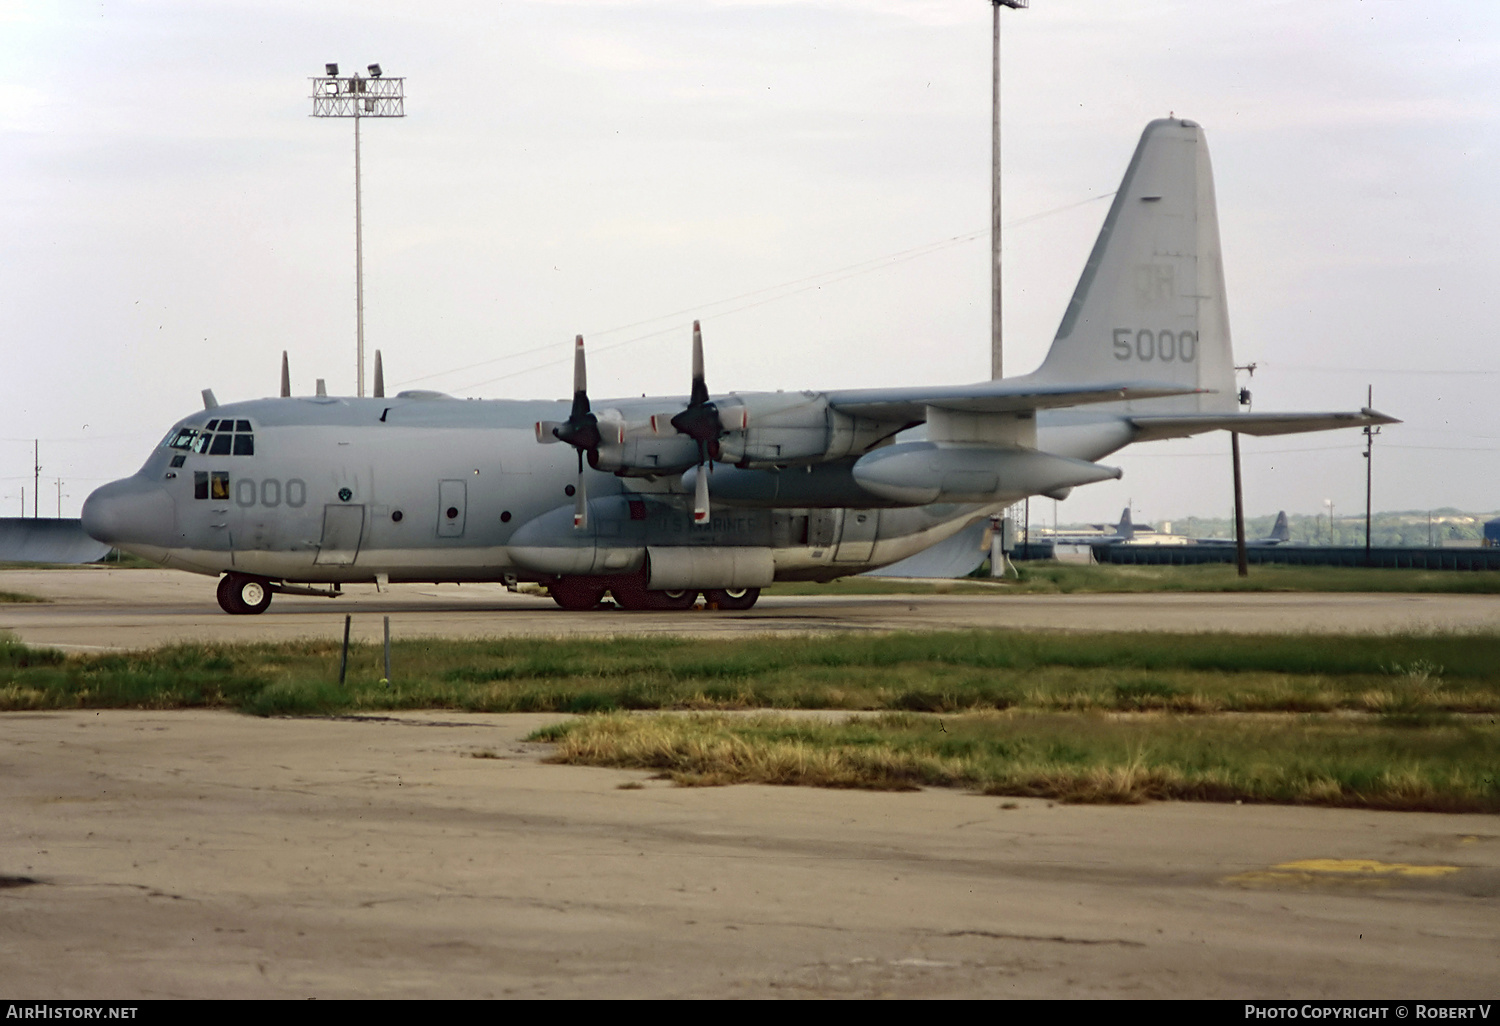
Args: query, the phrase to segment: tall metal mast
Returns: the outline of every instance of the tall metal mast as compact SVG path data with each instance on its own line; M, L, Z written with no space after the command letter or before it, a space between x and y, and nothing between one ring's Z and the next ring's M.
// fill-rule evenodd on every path
M1000 60L1000 8L1022 9L1029 7L1029 0L990 0L993 7L992 158L992 351L991 370L993 379L1003 378L1002 337L1001 193L1001 91Z
M325 76L312 78L313 117L353 118L355 130L356 293L357 349L357 396L365 395L364 322L362 240L362 209L360 143L360 121L365 118L404 118L404 77L384 78L379 64L368 65L369 79L356 74L340 78L337 63L327 63Z

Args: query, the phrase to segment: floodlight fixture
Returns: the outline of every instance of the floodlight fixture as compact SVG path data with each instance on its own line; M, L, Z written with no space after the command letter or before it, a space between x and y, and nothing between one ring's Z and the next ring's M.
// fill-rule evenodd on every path
M360 160L360 121L369 118L404 118L404 77L384 78L379 64L368 64L369 80L356 74L340 78L337 63L326 63L326 76L312 79L313 117L353 118L355 131L355 206L356 230L357 396L364 396L365 390L361 167Z

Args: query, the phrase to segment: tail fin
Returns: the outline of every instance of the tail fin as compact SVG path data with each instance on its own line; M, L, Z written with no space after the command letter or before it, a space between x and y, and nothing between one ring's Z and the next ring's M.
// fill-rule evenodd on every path
M1124 508L1120 521L1116 526L1116 530L1123 540L1128 541L1133 540L1134 534L1134 527L1132 519L1130 507L1128 506Z
M1125 380L1175 383L1205 389L1211 393L1123 403L1125 411L1144 413L1237 413L1233 363L1212 172L1203 131L1194 121L1161 118L1148 124L1135 151L1049 351L1035 376L1060 383L1083 384Z
M1269 538L1278 543L1290 541L1290 533L1287 515L1285 511L1279 511Z

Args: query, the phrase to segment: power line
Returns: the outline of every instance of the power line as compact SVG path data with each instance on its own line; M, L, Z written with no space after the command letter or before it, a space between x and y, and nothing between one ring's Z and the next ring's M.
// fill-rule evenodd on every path
M773 285L604 330L583 333L587 339L594 339L691 314L718 316L726 316L889 267L984 237L991 229L981 229ZM403 379L402 384L407 385L557 349L556 342L417 377ZM1019 227L1112 197L1116 192L1112 190L1014 220L1007 227ZM456 391L479 387L568 362L572 356L565 356L460 387ZM607 351L679 330L683 325L675 324L602 347L596 351ZM736 303L742 304L724 310L716 309Z

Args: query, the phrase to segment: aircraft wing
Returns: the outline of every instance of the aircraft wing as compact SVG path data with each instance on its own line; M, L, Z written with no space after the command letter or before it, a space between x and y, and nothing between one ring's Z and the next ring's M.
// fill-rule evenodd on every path
M1226 430L1248 435L1265 436L1398 423L1399 419L1365 408L1357 412L1196 414L1133 414L1128 419L1141 431L1134 441L1146 441L1185 437L1214 430Z
M878 420L916 422L926 421L926 407L977 413L1003 413L1193 394L1201 390L1193 387L1159 382L1124 381L1085 385L1046 384L1023 377L982 382L960 386L904 387L829 391L825 394L830 405L844 413Z

